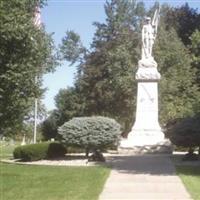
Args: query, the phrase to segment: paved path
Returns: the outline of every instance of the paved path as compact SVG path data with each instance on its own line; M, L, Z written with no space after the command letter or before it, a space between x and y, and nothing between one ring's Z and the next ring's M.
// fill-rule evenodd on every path
M111 158L111 162L113 169L104 187L103 191L100 196L99 200L132 200L136 199L157 200L182 200L191 199L188 193L184 187L179 177L175 173L175 169L173 164L170 159L169 155L131 155L127 156L115 156Z

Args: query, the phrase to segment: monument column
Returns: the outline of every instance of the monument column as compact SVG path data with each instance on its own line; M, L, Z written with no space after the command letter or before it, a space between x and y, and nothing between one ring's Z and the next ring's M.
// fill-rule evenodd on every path
M128 134L128 138L125 143L121 142L124 147L131 147L147 145L154 145L163 141L164 139L164 135L159 124L158 117L158 82L160 78L160 74L157 70L157 65L154 60L154 62L150 63L146 60L140 60L138 64L139 64L138 70L136 74L137 86L137 98L136 113L135 122L130 133Z

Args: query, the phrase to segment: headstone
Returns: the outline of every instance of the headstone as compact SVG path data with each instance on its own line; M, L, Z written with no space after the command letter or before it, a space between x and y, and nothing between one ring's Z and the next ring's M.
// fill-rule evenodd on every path
M21 143L21 147L22 146L26 145L25 137L25 133L23 136L23 138Z

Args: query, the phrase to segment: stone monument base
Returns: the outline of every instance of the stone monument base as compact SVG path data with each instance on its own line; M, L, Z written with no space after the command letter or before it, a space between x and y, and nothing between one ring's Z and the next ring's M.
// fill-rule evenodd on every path
M120 146L119 144L118 151L120 153L131 154L135 154L154 153L165 153L170 154L173 152L173 148L171 142L167 139L164 138L164 134L160 131L148 132L142 131L144 132L135 132L135 134L130 133L128 138L126 139L121 139Z

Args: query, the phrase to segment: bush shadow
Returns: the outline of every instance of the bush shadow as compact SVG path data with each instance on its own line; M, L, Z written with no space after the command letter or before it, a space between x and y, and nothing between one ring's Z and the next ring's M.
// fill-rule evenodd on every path
M173 154L172 157L173 163L177 166L196 166L200 168L200 158L197 160L190 161L188 160L184 160L185 156L187 152L183 153L179 154L181 153L176 154Z

